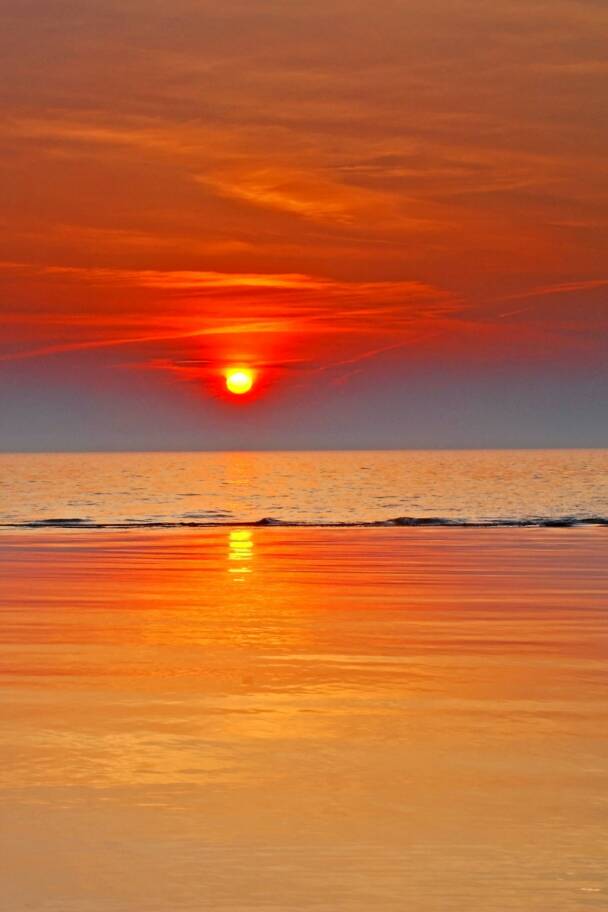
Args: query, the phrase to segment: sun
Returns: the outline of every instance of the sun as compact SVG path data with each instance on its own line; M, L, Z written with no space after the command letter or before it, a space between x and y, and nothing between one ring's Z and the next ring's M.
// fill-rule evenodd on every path
M226 386L229 392L236 395L241 395L249 392L252 388L254 380L254 375L252 371L244 368L238 369L231 369L226 372Z

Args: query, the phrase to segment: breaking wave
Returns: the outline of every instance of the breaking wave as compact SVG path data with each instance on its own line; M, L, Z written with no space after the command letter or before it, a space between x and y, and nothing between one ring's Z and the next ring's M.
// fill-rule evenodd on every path
M113 522L99 522L86 518L73 517L43 518L11 523L0 523L0 528L11 529L140 529L235 528L275 527L292 528L387 528L395 527L427 528L568 528L598 526L608 526L608 516L574 516L559 517L533 517L472 520L440 517L397 517L383 520L357 521L296 521L265 517L255 521L239 521L235 519L221 521L217 518L202 519L152 520L129 520Z

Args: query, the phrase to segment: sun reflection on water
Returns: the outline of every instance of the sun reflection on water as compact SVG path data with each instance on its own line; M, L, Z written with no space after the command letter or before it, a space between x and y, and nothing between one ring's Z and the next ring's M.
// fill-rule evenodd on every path
M229 550L228 557L229 562L233 562L239 566L229 566L228 570L235 582L243 582L248 574L252 573L252 568L247 564L253 560L254 547L253 536L251 530L233 530L229 532L228 541L228 546Z

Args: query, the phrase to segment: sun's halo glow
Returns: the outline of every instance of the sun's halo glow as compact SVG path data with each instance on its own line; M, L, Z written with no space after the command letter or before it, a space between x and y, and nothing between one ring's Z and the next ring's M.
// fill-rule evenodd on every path
M244 394L250 391L253 385L254 380L254 376L251 370L243 368L231 369L226 372L226 386L229 392L233 394L240 395Z

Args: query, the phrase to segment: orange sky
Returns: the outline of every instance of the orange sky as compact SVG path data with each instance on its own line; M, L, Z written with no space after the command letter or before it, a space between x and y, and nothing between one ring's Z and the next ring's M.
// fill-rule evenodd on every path
M355 382L380 403L383 385L408 387L404 369L422 365L434 383L447 369L482 381L502 365L517 382L529 369L592 371L595 397L607 354L608 121L607 6L594 0L541 2L445 0L296 0L71 2L64 0L21 0L3 13L0 256L0 368L8 433L18 446L36 424L23 418L25 382L34 377L57 415L65 411L62 395L107 387L119 400L135 381L152 405L163 390L178 409L181 397L212 397L213 378L228 361L250 362L290 404L307 410L302 388L317 391L320 375L341 387ZM591 388L583 385L572 399L572 408L582 408Z

